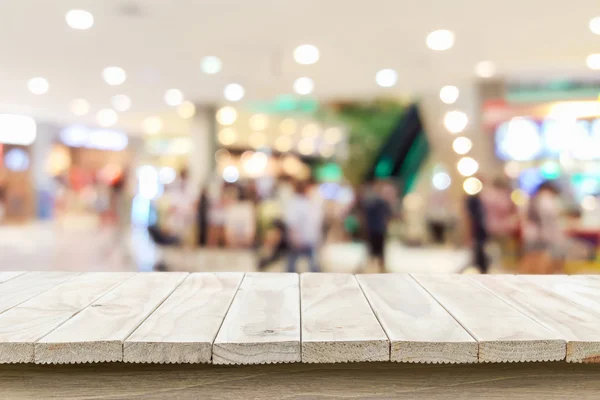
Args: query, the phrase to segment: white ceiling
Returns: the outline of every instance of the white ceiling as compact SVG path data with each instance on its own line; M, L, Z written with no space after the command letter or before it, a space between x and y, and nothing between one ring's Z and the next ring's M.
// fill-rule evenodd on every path
M411 1L387 0L98 0L0 0L0 110L17 110L60 121L78 120L69 114L68 105L73 98L85 98L91 103L93 112L82 121L92 122L95 110L110 107L109 98L122 92L133 98L133 108L120 116L120 127L136 132L143 118L150 115L162 115L168 132L186 131L187 127L163 101L163 93L170 88L180 88L189 100L199 103L223 103L223 87L234 80L246 88L246 100L265 99L291 92L293 81L302 75L315 79L315 96L323 99L356 98L380 95L416 95L437 90L444 84L466 85L472 81L474 65L485 58L494 61L501 73L561 70L586 73L585 59L588 54L600 51L600 36L593 35L588 28L589 19L600 14L599 0L427 0ZM456 45L447 52L433 52L425 46L426 35L437 28L455 31ZM94 13L95 25L88 31L75 31L65 24L65 13L72 8L84 9ZM304 43L316 44L321 52L321 60L315 65L297 65L292 58L293 48ZM112 64L127 70L129 80L121 86L112 87L102 82L101 69ZM395 68L399 74L398 86L390 89L379 88L374 82L374 74L381 68ZM216 55L224 61L223 71L217 75L205 75L199 70L200 59L207 55ZM47 77L51 90L43 96L34 96L26 88L27 80L36 76Z

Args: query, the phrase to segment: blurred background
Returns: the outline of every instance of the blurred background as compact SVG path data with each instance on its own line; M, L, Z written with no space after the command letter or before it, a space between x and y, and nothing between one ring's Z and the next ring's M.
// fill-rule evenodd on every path
M473 0L423 0L419 2L336 0L178 0L169 2L161 0L24 0L0 2L0 270L114 270L395 272L544 273L600 273L600 2L579 0L576 5L556 0L485 2Z

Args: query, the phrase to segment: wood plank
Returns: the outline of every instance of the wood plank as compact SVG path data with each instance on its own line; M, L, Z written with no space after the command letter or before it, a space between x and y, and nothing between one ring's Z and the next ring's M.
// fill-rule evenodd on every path
M41 338L65 322L78 312L133 275L132 273L109 273L91 272L79 275L11 309L0 315L0 363L22 363L34 361L34 343Z
M600 281L594 275L582 276L552 275L520 275L520 278L543 288L559 294L573 302L589 308L594 309L600 306Z
M123 361L123 342L176 288L188 274L184 273L165 273L150 272L137 274L98 300L35 344L35 363L73 363Z
M212 356L212 345L234 296L244 275L243 273L196 273L190 275L177 289L124 343L124 362L153 363L210 363Z
M461 275L412 275L431 295L479 342L479 362L515 362L564 360L566 355L566 342L556 334L541 325L477 284L467 276Z
M302 361L309 363L355 362L366 361L390 361L389 341L353 275L347 274L312 274L301 274L302 343Z
M1 271L0 274L0 284L2 283L10 280L25 273L25 271Z
M356 277L362 289L391 343L391 361L402 362L433 363L467 363L478 362L478 344L450 314L428 293L413 279L407 274L374 274L372 275L357 275Z
M253 364L299 362L301 358L300 349L300 328L299 279L297 274L283 273L274 274L266 273L248 273L244 277L215 340L213 347L213 364Z
M5 282L0 285L0 314L44 292L61 283L78 275L78 273L70 272L29 272Z
M566 298L551 291L538 286L533 283L515 276L473 276L476 282L547 328L555 332L567 341L566 362L600 362L600 315L597 311L587 310L570 301Z

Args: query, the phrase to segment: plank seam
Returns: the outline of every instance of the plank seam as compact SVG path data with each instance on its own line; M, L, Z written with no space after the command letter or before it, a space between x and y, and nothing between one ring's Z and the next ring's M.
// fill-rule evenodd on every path
M378 315L372 305L367 295L366 295L362 286L359 279L356 278L356 275L353 275L353 277L357 283L366 301L377 320L382 330L386 336L388 343L389 362L390 360L391 362L392 351L391 349L392 341L388 334L387 333Z
M28 272L26 271L16 271L21 273L7 279L7 280L0 282L0 284L3 284L10 281L14 279L22 276L26 274ZM5 272L9 272L11 271L7 271Z
M243 282L246 278L247 273L243 273L242 279L240 281L237 287L236 288L234 295L232 296L226 311L225 312L222 319L218 329L217 329L216 333L211 342L211 348L210 361L207 363L213 364L214 347L214 343L220 332L224 322L236 297Z

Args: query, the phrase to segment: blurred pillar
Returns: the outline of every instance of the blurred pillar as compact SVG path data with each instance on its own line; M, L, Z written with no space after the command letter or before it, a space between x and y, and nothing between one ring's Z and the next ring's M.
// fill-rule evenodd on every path
M197 106L196 113L192 121L191 132L191 137L192 147L188 161L188 166L191 182L197 183L198 187L207 185L210 179L215 163L214 159L216 131L215 116L215 108L211 106Z

